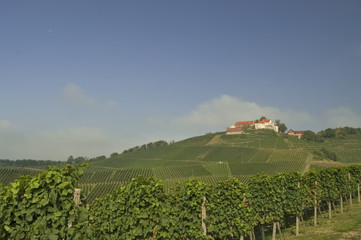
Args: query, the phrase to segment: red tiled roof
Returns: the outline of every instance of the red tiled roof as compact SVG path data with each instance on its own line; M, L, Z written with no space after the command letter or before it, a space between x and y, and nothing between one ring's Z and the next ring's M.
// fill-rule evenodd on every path
M263 119L263 122L267 122L266 123L270 122L270 119Z
M254 121L243 121L241 122L236 122L235 125L236 126L253 125L254 123Z
M258 121L258 123L262 123L263 125L264 121Z

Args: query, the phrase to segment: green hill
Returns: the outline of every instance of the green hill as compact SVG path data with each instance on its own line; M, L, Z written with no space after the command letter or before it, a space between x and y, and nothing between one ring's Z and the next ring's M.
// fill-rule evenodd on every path
M208 134L187 139L171 144L149 148L133 148L137 151L128 151L115 157L92 161L79 183L90 202L97 197L109 192L123 184L127 184L131 179L140 175L163 179L166 189L175 186L176 182L184 182L190 178L195 178L206 183L215 184L220 180L224 180L233 176L244 182L248 181L249 176L264 172L271 174L287 171L307 171L311 166L315 168L353 163L361 163L361 133L349 134L339 138L331 138L321 142L308 141L277 133L271 130L259 130L249 129L242 135L227 135L223 132ZM3 174L2 182L6 183L24 173L14 168L14 170L3 170L2 173L9 173L13 177L7 177ZM329 156L336 157L336 162L331 160Z
M269 130L248 130L246 134L242 135L227 135L223 132L203 135L183 140L170 145L156 148L147 149L124 153L113 158L109 158L97 161L91 163L91 167L85 174L83 178L88 180L81 182L82 186L91 189L87 190L91 196L104 194L103 193L107 187L105 185L101 188L96 188L97 184L107 184L116 187L119 182L125 184L132 177L136 177L141 171L143 175L164 179L166 189L175 186L176 182L183 182L192 177L207 183L214 184L221 180L234 176L238 178L243 182L247 182L249 176L262 172L273 174L284 171L304 171L311 162L312 156L309 151L299 148L290 148L290 146L281 135ZM123 175L130 176L121 180L115 177L121 170ZM103 171L103 177L95 176L94 171Z
M183 182L192 177L207 183L214 184L218 181L226 179L233 176L239 178L242 182L247 182L249 176L262 172L270 174L287 171L305 171L312 167L319 167L341 165L351 163L360 163L361 149L361 134L352 134L339 138L327 139L323 142L308 141L294 137L276 133L271 130L260 130L248 129L244 135L227 135L223 132L194 137L165 146L121 154L114 158L109 158L91 163L90 172L97 170L107 170L109 175L111 171L119 170L133 172L128 174L129 177L136 177L139 171L148 171L145 175L163 179L167 189L173 187L176 182ZM332 161L322 154L317 154L323 150L337 154L337 162ZM100 182L112 184L116 182L113 178L104 179ZM90 184L84 182L84 187Z

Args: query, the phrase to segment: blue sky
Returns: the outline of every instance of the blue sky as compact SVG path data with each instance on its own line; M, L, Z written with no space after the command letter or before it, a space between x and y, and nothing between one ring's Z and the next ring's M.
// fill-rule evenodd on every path
M329 0L281 1L110 1L78 0L48 1L12 1L0 0L0 158L20 159L24 158L66 160L69 155L92 157L120 152L130 147L162 139L169 141L182 139L210 132L222 131L236 121L252 120L264 115L272 119L281 119L288 127L296 130L309 129L316 131L330 127L351 126L361 128L361 1L335 1Z

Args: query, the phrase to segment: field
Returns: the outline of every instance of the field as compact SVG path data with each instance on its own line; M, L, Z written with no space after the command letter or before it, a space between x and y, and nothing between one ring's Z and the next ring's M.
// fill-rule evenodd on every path
M263 172L270 174L287 171L298 171L303 172L312 167L318 168L335 164L328 160L321 161L313 159L313 152L323 148L327 149L337 154L338 160L338 165L353 163L361 163L361 134L348 135L342 139L329 139L322 143L305 141L296 137L285 137L270 130L248 130L244 135L227 135L223 132L209 134L191 138L171 144L167 146L125 153L113 158L108 158L98 161L90 162L90 166L85 172L79 183L88 202L92 202L96 198L110 192L122 184L127 184L131 179L140 175L153 177L157 179L162 179L167 190L176 186L177 182L181 183L193 178L211 184L215 184L220 180L236 177L246 183L250 176ZM22 175L28 174L35 175L39 171L35 169L13 168L0 168L0 183L7 184Z

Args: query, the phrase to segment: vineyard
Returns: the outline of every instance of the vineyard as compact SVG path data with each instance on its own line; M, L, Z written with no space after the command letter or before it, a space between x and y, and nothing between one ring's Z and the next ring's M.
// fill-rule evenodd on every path
M347 135L341 139L330 139L323 142L311 142L295 137L285 138L281 135L269 130L249 130L245 135L226 135L222 133L215 133L191 138L162 147L120 154L112 158L108 158L91 162L90 168L85 169L84 175L79 180L79 185L89 203L111 191L121 184L125 185L140 175L163 180L167 192L176 187L177 182L183 183L191 179L196 179L215 186L219 180L225 180L234 177L247 184L251 176L262 172L272 175L280 172L295 171L303 172L313 167L318 168L340 165L344 163L359 163L359 157L361 153L361 134ZM6 184L23 175L35 175L42 170L9 167L0 167L0 183ZM313 159L315 152L321 149L327 149L337 154L338 162L323 161Z
M1 168L0 166L0 183L7 184L22 176L27 175L36 175L41 171L39 170L31 170L23 168L17 168L3 167Z
M84 166L67 165L63 168L52 167L36 176L24 176L0 188L0 239L154 239L244 239L269 238L276 239L277 234L281 235L281 229L288 226L295 226L294 235L300 234L300 224L304 217L312 218L315 226L322 224L323 220L319 220L320 214L327 213L329 219L333 218L336 205L343 214L345 202L348 208L353 208L353 204L360 203L361 166L355 165L312 170L304 174L297 172L278 173L272 176L265 173L247 177L244 184L237 177L229 178L220 175L216 178L205 175L186 181L182 178L163 181L152 177L140 176L131 180L126 186L119 183L101 183L80 192L76 189L83 173ZM111 193L93 200L90 206L82 195L91 188L93 192L106 190ZM176 181L175 185L166 192L168 181ZM91 179L106 175L92 174L87 177ZM114 171L108 179L114 178L119 172Z

